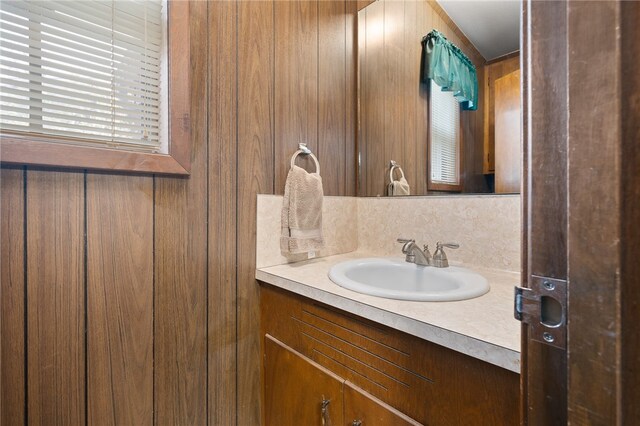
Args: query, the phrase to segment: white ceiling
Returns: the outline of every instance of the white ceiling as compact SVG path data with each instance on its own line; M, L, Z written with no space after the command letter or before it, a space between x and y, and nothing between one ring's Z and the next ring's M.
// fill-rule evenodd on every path
M484 57L488 61L515 51L519 49L520 17L521 4L519 0L438 0L439 4Z

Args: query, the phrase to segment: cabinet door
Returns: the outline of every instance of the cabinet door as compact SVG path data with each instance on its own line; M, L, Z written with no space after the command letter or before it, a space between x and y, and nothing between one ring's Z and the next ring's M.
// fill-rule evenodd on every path
M343 406L342 379L267 334L265 340L264 380L265 422L266 426L337 426L342 424Z
M495 82L495 187L496 193L519 193L521 180L520 109L520 71L518 70L499 78Z
M344 417L346 426L384 426L388 425L401 426L414 426L422 424L415 421L381 401L356 387L348 381L344 385Z

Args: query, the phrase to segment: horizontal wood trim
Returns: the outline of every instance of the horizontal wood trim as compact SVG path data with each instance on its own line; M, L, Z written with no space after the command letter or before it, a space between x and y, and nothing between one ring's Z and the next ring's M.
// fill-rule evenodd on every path
M169 116L169 154L157 154L87 146L70 145L61 142L63 138L30 135L0 134L0 159L1 163L84 169L122 171L186 176L190 174L191 152L190 85L190 70L189 1L169 1L169 8Z
M520 50L516 50L516 51L506 54L488 61L485 65L488 66L499 62L508 60L514 58L519 58L520 56Z
M65 168L88 169L168 174L187 175L190 173L170 155L133 152L113 149L79 146L47 142L47 138L37 139L32 137L27 140L20 136L0 136L0 156L2 163L13 164L22 164L42 166L52 166Z
M463 184L453 185L441 183L437 183L431 182L429 179L428 186L428 190L431 191L455 192L461 192L463 187Z

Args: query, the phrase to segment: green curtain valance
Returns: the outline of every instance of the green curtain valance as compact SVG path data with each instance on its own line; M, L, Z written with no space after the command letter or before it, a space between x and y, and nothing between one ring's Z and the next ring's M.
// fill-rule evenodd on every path
M422 80L426 82L430 78L445 91L452 91L454 96L465 110L476 110L478 101L478 85L476 68L466 55L456 46L447 40L443 34L434 29L422 38Z

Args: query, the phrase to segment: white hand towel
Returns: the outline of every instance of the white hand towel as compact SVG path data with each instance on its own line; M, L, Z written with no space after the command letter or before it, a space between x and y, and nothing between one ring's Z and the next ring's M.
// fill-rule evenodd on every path
M291 160L291 167L286 180L281 220L281 251L285 254L295 254L319 250L325 246L322 234L322 212L323 196L322 179L319 173L319 165L314 155L309 153L316 165L316 173L310 173L294 164L295 159L302 151L296 151Z
M402 168L400 166L393 164L390 170L390 182L388 186L388 196L406 196L410 195L410 187L404 175ZM394 179L393 173L395 169L400 171L401 176L399 180Z

